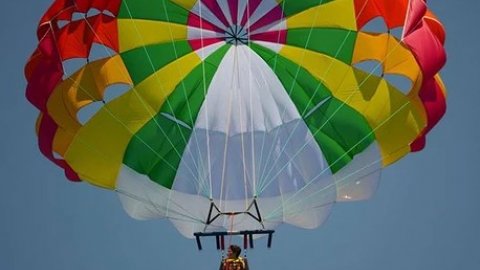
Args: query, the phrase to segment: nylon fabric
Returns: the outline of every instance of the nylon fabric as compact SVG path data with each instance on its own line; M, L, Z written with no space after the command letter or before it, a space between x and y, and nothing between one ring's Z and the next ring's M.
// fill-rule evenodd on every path
M314 77L323 82L335 97L361 113L367 119L382 150L383 162L384 166L392 163L410 152L409 146L427 124L423 112L417 111L416 106L412 105L410 100L383 79L374 76L370 76L364 72L353 68L339 61L317 53L302 50L286 45L279 54L308 70Z
M119 37L120 52L123 52L138 48L142 48L150 45L166 43L170 43L181 40L186 40L187 36L187 27L184 25L159 21L155 21L127 19L118 19L118 25L119 31L123 33Z
M57 131L54 138L53 149L57 153L64 155L73 138L81 125L78 119L77 114L80 109L96 101L101 101L108 86L118 83L132 85L131 80L119 56L112 56L114 57L99 60L89 63L55 88L48 101L47 108L49 113L60 128Z
M364 150L371 144L374 139L372 131L365 118L347 105L332 97L331 91L322 84L322 82L310 75L309 72L283 57L278 55L274 57L273 53L255 45L255 51L269 64L272 69L275 67L275 72L277 76L281 81L287 92L305 121L319 146L322 150L329 164L331 170L335 173L351 161L354 156ZM316 104L322 104L319 108ZM300 147L298 152L302 150Z
M185 147L190 138L191 133L199 111L205 97L205 89L207 89L221 61L229 46L224 46L209 57L200 65L199 65L188 74L169 96L158 113L139 130L129 143L125 153L123 163L138 172L149 176L151 180L156 182L164 187L171 188L175 177L178 165L184 152ZM191 173L192 168L198 169L198 165L194 163L194 166L188 169L192 178L195 179L197 176ZM171 119L173 119L185 124L186 126L179 124ZM171 117L164 117L167 115Z
M350 0L335 0L337 1L326 2L320 5L307 9L292 16L287 16L287 29L306 28L308 29L317 27L330 28L339 28L349 30L356 31L357 29L354 13L354 8ZM319 2L318 0L316 1L309 1L312 2ZM335 17L331 15L335 13Z
M87 123L79 130L78 134L65 154L65 158L68 162L81 176L85 180L95 185L111 189L115 186L116 178L123 160L124 152L133 135L150 120L163 104L168 96L190 71L202 62L195 53L190 53L159 70L125 94L109 103L104 107Z

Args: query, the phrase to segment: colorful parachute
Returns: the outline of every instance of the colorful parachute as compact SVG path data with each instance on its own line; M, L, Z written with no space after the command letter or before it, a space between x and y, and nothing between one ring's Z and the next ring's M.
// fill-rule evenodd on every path
M372 194L379 180L380 170L411 152L424 148L426 135L444 114L446 93L438 73L445 62L443 27L427 7L424 0L81 0L56 0L41 19L38 30L39 45L26 65L27 99L41 111L36 128L41 152L65 171L68 178L74 181L83 181L118 192L124 207L131 216L141 219L165 217L170 219L184 236L193 237L193 232L204 231L269 229L283 222L306 228L315 228L325 220L334 202L366 199ZM78 114L94 104L101 108L87 121L80 121ZM109 100L104 98L117 85L129 85L129 90ZM402 89L391 79L393 74L410 82L408 89ZM370 32L369 25L380 18L386 31ZM66 71L73 58L83 63L74 73ZM373 70L364 70L362 63L377 63ZM100 44L105 53L101 58L93 52Z

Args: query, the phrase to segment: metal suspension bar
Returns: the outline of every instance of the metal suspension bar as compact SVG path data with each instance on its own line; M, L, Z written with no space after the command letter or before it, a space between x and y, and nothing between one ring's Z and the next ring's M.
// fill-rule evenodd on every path
M194 233L196 240L197 246L199 250L202 250L201 237L209 237L213 236L217 239L217 249L219 246L222 251L225 247L224 238L226 236L230 236L239 235L243 236L244 242L244 247L246 250L245 246L252 248L254 248L253 237L255 235L268 235L267 246L269 248L271 248L273 232L274 234L275 230L246 230L244 231L232 231L210 232L198 232Z

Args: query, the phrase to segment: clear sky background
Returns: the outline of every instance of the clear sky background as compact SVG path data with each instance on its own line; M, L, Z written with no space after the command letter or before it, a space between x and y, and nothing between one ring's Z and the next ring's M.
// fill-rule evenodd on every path
M413 154L384 170L382 181L373 199L364 202L336 204L330 217L323 226L315 230L302 230L288 226L281 226L275 235L272 250L264 248L263 238L257 244L258 248L248 253L253 270L281 269L376 270L467 270L480 269L480 37L480 0L439 1L433 0L428 3L446 26L448 62L442 73L449 92L447 114L429 135L426 150ZM65 180L63 172L41 155L38 149L34 127L37 111L24 97L26 83L23 74L23 67L37 43L35 33L38 20L50 4L48 0L2 1L2 15L0 19L1 52L0 73L0 269L10 270L31 269L43 270L118 269L218 269L219 254L215 251L213 242L204 245L207 250L198 253L194 241L181 237L168 221L139 221L131 219L123 210L115 193L95 188L87 184L74 184Z

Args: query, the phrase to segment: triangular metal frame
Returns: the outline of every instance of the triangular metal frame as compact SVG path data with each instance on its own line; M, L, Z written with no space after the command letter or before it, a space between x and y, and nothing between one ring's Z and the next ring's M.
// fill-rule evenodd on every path
M222 212L217 206L213 200L211 200L209 212L205 224L204 232L205 232L208 226L212 224L215 220L221 216L234 216L238 215L243 214L249 215L251 217L255 220L259 222L262 227L262 229L266 229L265 228L261 214L259 210L258 204L256 198L254 198L252 202L250 204L245 211L233 212ZM256 213L251 212L252 208L254 208L255 212ZM214 209L216 212L214 216L213 215L212 217Z

